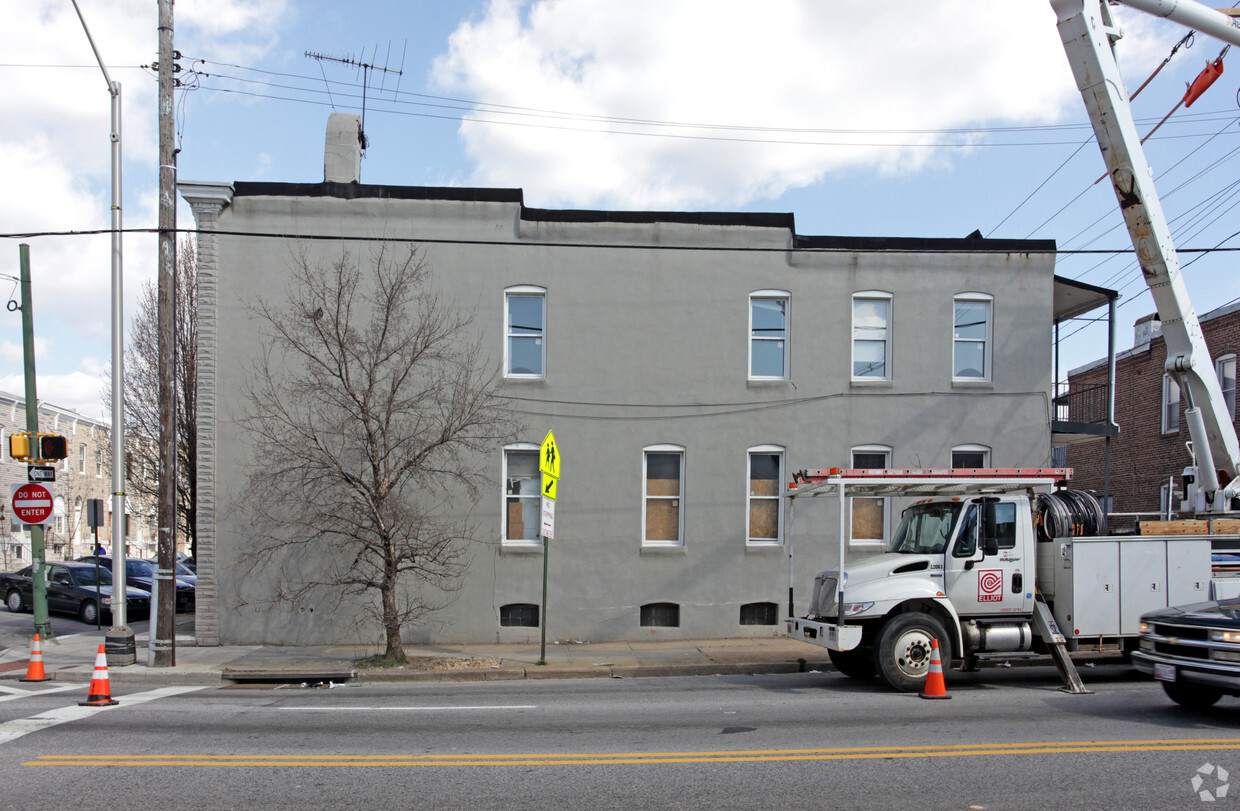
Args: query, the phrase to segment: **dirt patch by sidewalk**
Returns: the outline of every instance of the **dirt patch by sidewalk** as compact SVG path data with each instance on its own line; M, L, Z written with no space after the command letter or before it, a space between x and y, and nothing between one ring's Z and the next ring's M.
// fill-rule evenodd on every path
M414 672L447 671L452 671L497 668L502 664L502 657L451 657L411 656L405 664L390 668L366 668L372 672L388 672L402 670Z

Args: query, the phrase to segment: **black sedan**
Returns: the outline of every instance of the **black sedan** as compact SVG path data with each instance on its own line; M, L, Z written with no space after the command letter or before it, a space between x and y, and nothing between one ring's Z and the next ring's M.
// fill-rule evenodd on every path
M1157 610L1141 616L1139 649L1133 652L1133 663L1138 670L1152 675L1161 682L1169 698L1183 706L1199 709L1211 706L1224 695L1240 696L1240 598Z
M125 558L126 585L145 591L150 595L154 590L156 562L137 558ZM196 579L192 582L185 580L179 572L176 577L176 590L175 609L178 613L192 611L195 605ZM97 560L101 568L106 567L110 572L113 567L113 558L109 556L88 556L77 559L81 562L93 562Z
M111 571L100 567L96 584L96 567L92 564L67 562L44 564L48 611L76 615L83 623L94 624L101 620L100 609L104 618L110 618L113 590ZM27 567L17 572L0 574L0 591L10 612L33 611L33 590L32 567ZM128 611L137 616L145 616L150 606L150 594L141 590L126 588Z

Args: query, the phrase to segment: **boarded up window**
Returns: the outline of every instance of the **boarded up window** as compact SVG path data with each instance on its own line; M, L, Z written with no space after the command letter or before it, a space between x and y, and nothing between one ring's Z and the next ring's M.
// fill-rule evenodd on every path
M852 503L852 536L854 540L881 540L884 536L884 499L878 498L853 498Z
M541 515L540 501L541 475L538 468L538 450L508 450L506 454L506 514L505 541L533 541L539 538Z
M851 536L854 541L884 541L885 535L886 498L852 498L851 503L852 522ZM853 467L861 469L879 469L888 467L888 453L884 451L873 451L868 450L852 452Z
M779 528L780 518L780 471L781 455L777 453L763 453L749 453L749 521L748 538L750 542L778 542L780 538Z
M646 452L645 541L680 542L682 466L682 454L673 452Z

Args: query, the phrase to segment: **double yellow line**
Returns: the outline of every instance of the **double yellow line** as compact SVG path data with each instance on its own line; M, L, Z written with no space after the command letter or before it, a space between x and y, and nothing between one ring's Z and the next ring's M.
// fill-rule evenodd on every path
M28 766L97 767L109 766L296 767L522 766L675 764L953 757L1082 753L1213 750L1240 748L1240 738L1005 743L920 746L651 753L421 755L223 755L200 754L128 755L45 755L22 764Z

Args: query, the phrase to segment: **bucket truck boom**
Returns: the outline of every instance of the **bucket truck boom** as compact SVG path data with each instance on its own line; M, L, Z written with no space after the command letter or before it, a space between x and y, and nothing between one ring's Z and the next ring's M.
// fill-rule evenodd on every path
M1091 121L1145 281L1151 291L1162 323L1167 350L1166 371L1179 383L1188 405L1185 414L1197 467L1189 492L1189 510L1199 513L1232 512L1240 487L1237 477L1240 451L1234 424L1225 403L1195 311L1188 296L1168 222L1162 210L1133 119L1127 91L1115 59L1114 42L1123 36L1112 20L1107 0L1051 0L1064 48ZM1240 30L1229 16L1190 0L1118 0L1127 6L1168 19L1231 44L1240 45Z

